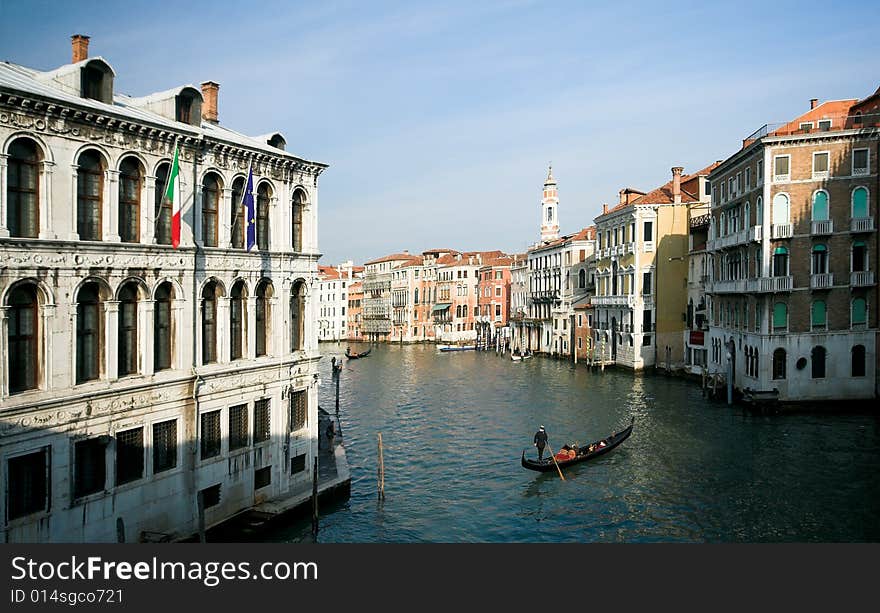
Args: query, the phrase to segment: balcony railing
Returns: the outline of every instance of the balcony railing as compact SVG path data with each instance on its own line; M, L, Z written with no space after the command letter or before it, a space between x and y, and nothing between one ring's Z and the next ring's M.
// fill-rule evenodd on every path
M710 293L743 293L746 289L747 283L745 279L740 279L736 280L726 280L716 281L710 284L707 290Z
M591 303L598 306L633 306L635 302L635 297L632 295L606 295L604 296L595 296L591 299Z
M874 286L874 271L855 271L851 273L851 279L850 284L855 287Z
M829 235L833 233L833 220L812 220L811 223L811 234L815 236L820 235Z
M874 228L873 217L865 217L861 218L853 218L851 221L851 232L873 232Z
M756 242L761 242L763 234L763 226L759 225L755 225L757 226L752 226L749 230L749 240Z
M827 289L833 287L833 273L820 273L818 274L812 274L810 284L812 289Z
M783 276L781 277L763 277L755 279L749 279L747 283L746 291L754 293L763 293L786 292L791 291L793 284L793 276Z
M772 239L778 239L791 238L793 234L793 229L792 224L772 224Z

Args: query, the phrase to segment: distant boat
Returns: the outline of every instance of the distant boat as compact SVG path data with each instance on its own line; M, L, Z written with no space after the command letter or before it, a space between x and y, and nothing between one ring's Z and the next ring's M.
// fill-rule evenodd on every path
M345 355L350 359L357 359L367 357L373 348L371 348L366 351L360 353L350 354L347 348Z
M586 446L565 445L556 455L556 462L551 458L545 458L541 461L526 458L524 449L522 453L521 464L524 468L541 472L553 471L558 464L560 468L595 458L610 451L619 445L631 435L634 423L634 416L630 425L624 430Z
M515 362L518 362L523 360L522 356L518 355L511 355L510 359Z
M474 350L476 349L475 345L471 345L467 346L463 345L438 345L438 349L442 352L457 351L461 351Z

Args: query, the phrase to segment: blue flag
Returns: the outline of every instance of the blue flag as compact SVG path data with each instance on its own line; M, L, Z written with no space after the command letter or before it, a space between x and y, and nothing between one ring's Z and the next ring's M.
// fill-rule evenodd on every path
M253 192L253 184L252 169L250 166L249 169L243 200L246 218L246 250L249 251L256 245L256 210Z

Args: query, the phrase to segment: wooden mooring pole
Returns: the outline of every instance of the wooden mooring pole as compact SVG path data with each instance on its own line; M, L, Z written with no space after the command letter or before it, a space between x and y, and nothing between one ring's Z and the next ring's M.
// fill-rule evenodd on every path
M383 449L382 434L378 432L378 469L377 482L378 496L380 500L384 500L385 496L384 489L384 476L385 478Z
M313 471L312 504L312 532L315 537L318 533L319 528L318 511L318 460L317 456L314 458Z

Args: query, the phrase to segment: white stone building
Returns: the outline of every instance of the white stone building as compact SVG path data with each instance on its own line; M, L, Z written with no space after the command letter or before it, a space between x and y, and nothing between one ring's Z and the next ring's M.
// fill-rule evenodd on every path
M287 153L283 136L248 137L222 126L217 119L217 83L180 87L139 99L113 93L114 69L103 57L88 57L88 37L75 36L73 62L46 73L7 62L0 64L0 498L4 503L0 542L116 541L119 528L127 541L177 539L197 532L201 508L206 527L266 501L283 505L310 490L313 459L317 451L317 352L314 291L318 254L317 239L318 177L327 166ZM163 195L176 143L179 148L183 200L179 249L171 246L171 207ZM248 167L254 168L256 247L245 251L246 220L241 203Z
M348 291L353 279L353 261L347 261L337 267L327 266L319 266L318 283L318 341L338 341L347 339L347 311L349 295Z

